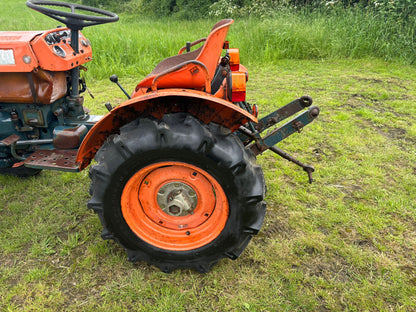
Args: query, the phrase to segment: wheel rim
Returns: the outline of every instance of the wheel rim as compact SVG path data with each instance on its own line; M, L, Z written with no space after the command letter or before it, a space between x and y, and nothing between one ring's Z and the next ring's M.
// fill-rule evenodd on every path
M156 247L169 250L185 251L201 247L213 241L223 230L228 219L229 209L227 198L221 186L210 174L199 168L189 164L178 162L160 162L142 168L131 177L124 188L121 197L121 205L123 217L133 232L144 241Z

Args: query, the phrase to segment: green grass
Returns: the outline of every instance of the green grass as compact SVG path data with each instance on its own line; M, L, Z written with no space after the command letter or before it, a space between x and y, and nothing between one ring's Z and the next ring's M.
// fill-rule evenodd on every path
M231 47L238 47L242 50L241 57L243 62L250 65L265 64L273 64L282 59L298 59L329 60L341 58L359 59L365 57L376 57L390 61L396 61L406 64L413 64L416 60L414 52L416 48L416 18L411 17L406 25L377 14L352 8L346 9L338 8L331 10L297 11L282 8L266 18L236 18L230 29L228 37ZM95 78L104 78L113 73L123 76L146 76L161 59L174 55L188 41L193 41L206 36L217 19L203 19L192 21L169 18L157 19L148 16L125 13L121 13L119 22L86 28L82 32L91 39L94 53L94 62L88 64L88 75ZM25 0L8 1L3 0L0 21L0 30L23 30L55 28L59 23L25 6Z
M308 185L306 174L294 165L268 152L259 158L267 180L268 213L262 230L237 261L223 260L205 276L185 269L166 274L142 262L134 264L127 262L125 252L113 242L103 242L100 237L101 226L95 215L86 209L89 182L86 170L78 174L44 171L37 177L23 180L11 177L0 177L0 310L101 311L128 310L155 311L177 310L182 311L407 311L416 310L416 192L416 135L414 126L416 113L416 76L414 67L363 59L327 62L315 61L280 61L274 66L250 67L249 102L258 103L263 114L303 94L310 94L322 110L320 117L302 133L288 138L280 146L305 162L316 165L315 184ZM96 80L89 86L97 98L86 102L95 114L105 113L103 103L109 98L114 105L124 100L123 94L107 80ZM129 90L134 87L135 79L129 78L123 82Z
M328 15L317 13L296 13L284 11L273 17L260 20L255 18L243 19L236 19L227 36L231 47L238 47L242 50L241 57L245 64L273 64L282 59L310 59L319 60L326 59L374 57L410 64L416 61L414 51L416 44L414 32L402 33L394 23L380 23L380 16L367 16L364 12L348 10ZM216 21L212 19L200 20L196 22L168 19L155 20L144 17L129 15L121 15L121 22L85 29L84 32L93 42L95 62L89 66L92 76L104 78L111 72L126 76L147 75L161 59L174 55L188 41L193 41L208 35L209 30ZM408 29L415 28L410 24Z
M243 62L249 65L248 101L259 105L262 116L304 94L310 94L322 112L317 121L278 145L316 168L314 185L307 184L307 175L294 165L269 152L258 158L266 177L268 210L263 229L237 261L222 260L206 275L186 270L165 274L145 263L129 263L123 250L113 242L100 240L101 227L97 217L86 209L89 182L87 170L77 174L43 171L39 176L27 179L0 176L0 311L339 311L416 311L416 121L416 72L414 66L372 58L358 58L363 52L352 55L332 52L331 46L342 48L342 38L326 33L323 19L304 26L309 33L302 33L299 22L287 19L283 34L280 20L238 21L231 28L230 41L240 48ZM162 58L177 51L183 42L205 36L213 22L154 21L124 16L124 22L84 30L93 43L95 61L88 68L89 87L95 96L94 100L86 96L86 105L95 114L105 114L104 102L109 101L115 106L125 100L123 93L105 77L117 72L123 85L129 90ZM24 0L2 2L1 29L37 29L53 27L57 24L24 7ZM279 41L279 49L302 54L291 60L285 59L289 54L277 55L274 39L279 37L287 39ZM350 45L358 42L350 38ZM323 35L333 40L322 40ZM256 42L269 42L269 46ZM306 51L298 51L301 45ZM312 49L316 55L308 55Z

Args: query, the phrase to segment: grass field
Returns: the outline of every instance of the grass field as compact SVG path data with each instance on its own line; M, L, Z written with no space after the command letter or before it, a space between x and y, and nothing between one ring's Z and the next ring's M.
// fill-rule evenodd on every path
M259 158L266 176L268 188L268 211L263 229L237 261L222 260L210 273L203 275L190 271L176 271L172 274L163 274L157 269L144 263L130 264L124 253L116 244L100 240L100 225L95 215L86 209L89 182L86 171L78 174L44 171L40 176L24 180L10 177L0 177L0 310L18 311L23 310L111 311L122 310L165 311L169 310L188 311L328 311L416 311L416 207L416 165L416 131L415 124L416 76L414 68L371 60L344 61L333 62L303 61L282 61L274 67L251 68L249 100L258 103L264 113L303 94L310 94L322 110L319 119L302 133L286 140L281 146L304 161L316 165L315 184L309 185L304 172L269 152ZM123 95L106 80L94 82L90 87L97 99L88 101L94 113L105 113L103 104L108 97L114 105L123 100ZM134 79L125 78L125 84L130 90L134 85Z
M262 230L237 261L222 260L206 275L182 269L167 275L144 263L129 263L123 250L113 242L100 240L101 227L97 217L86 209L89 183L87 170L77 174L43 171L39 176L27 179L0 176L0 311L366 311L416 311L416 120L416 75L415 66L369 58L356 59L331 57L326 59L301 60L275 59L271 62L249 61L248 102L259 104L261 116L304 94L310 94L321 109L320 117L302 132L287 139L278 146L316 167L315 182L309 186L306 174L294 165L268 152L258 158L266 176L268 212ZM130 91L162 55L179 48L186 36L177 33L165 52L142 51L138 66L137 77L132 72L102 63L89 73L89 87L95 96L94 101L86 95L86 105L95 114L105 114L104 102L109 101L114 105L124 101L124 95L106 78L93 78L95 72L102 77L117 73L123 85ZM18 5L10 0L2 9L0 24L3 29L17 28L25 22L20 13L11 22L9 17ZM29 12L31 17L23 27L52 27L56 24ZM194 38L204 35L211 24L207 21L196 27ZM104 44L98 43L94 53L110 53L118 49L125 52L123 46L111 45L111 51L103 51ZM120 42L134 42L125 34L127 26L122 24L114 29L120 30ZM88 31L92 41L101 34L92 29ZM150 21L144 21L143 29L149 29ZM245 46L239 46L244 61ZM188 34L192 32L192 25L187 21ZM160 41L149 35L146 39Z

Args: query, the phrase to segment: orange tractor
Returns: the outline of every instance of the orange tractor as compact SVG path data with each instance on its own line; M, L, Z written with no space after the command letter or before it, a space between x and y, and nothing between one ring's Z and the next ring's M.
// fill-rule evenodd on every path
M235 259L243 252L250 240L261 229L266 209L264 199L266 187L261 167L255 163L256 155L270 150L299 165L308 173L310 182L313 167L303 164L275 146L278 142L307 125L320 114L309 96L302 96L259 120L257 106L246 103L247 68L240 64L239 50L230 48L226 36L233 19L223 20L215 24L207 38L188 43L176 55L164 60L128 94L120 85L114 75L109 78L119 85L129 100L114 108L107 103L108 113L104 116L90 115L84 107L82 93L86 90L85 81L80 78L80 69L92 59L91 42L79 32L85 27L117 21L119 16L110 12L77 4L52 1L28 0L27 6L61 22L67 26L45 31L22 31L0 32L0 173L22 176L34 175L43 169L50 169L76 172L85 169L94 157L97 163L90 167L91 199L87 205L98 215L103 227L102 239L113 239L127 250L129 261L144 261L156 265L165 273L177 268L192 268L206 273L221 257ZM301 113L279 127L275 125L297 112ZM199 48L191 48L201 43Z

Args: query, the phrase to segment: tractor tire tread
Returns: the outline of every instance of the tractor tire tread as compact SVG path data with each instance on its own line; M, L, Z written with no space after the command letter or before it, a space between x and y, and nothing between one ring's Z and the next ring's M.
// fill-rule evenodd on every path
M227 129L214 123L206 124L186 113L165 114L162 119L140 118L122 127L119 133L108 138L96 155L97 164L92 166L90 170L91 185L90 190L92 197L87 206L97 213L103 227L102 238L112 239L126 249L129 261L145 261L158 267L165 273L176 269L189 268L206 273L219 259L227 257L233 259L238 258L254 235L259 231L265 215L265 204L263 200L265 193L265 183L261 167L255 164L255 156L245 148L239 139ZM152 157L152 153L170 153L172 150L185 159L193 161L190 155L206 160L207 165L202 161L196 160L201 169L210 171L210 163L215 164L219 169L228 172L233 182L230 188L230 214L229 219L233 218L232 227L227 220L225 238L217 239L202 248L185 252L161 250L142 241L130 230L124 220L120 211L116 211L108 204L109 194L118 183L114 182L126 169L127 163L131 164L146 160L146 157Z

